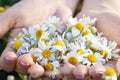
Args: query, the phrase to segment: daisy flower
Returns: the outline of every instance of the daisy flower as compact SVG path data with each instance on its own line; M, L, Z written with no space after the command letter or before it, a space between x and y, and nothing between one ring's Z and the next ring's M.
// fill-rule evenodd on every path
M75 42L76 43L71 43L68 45L71 51L76 53L83 54L85 53L85 49L86 47L84 43L84 42L79 44Z
M30 49L29 53L31 56L34 62L37 62L40 56L41 52L42 51L38 48L34 48Z
M101 48L102 48L101 53L101 55L103 55L105 60L108 61L108 59L112 59L114 56L114 58L118 58L120 56L117 54L119 51L119 49L115 49L117 45L115 42L108 41L105 37L101 37L103 38L100 38L100 41L102 45ZM116 54L115 52L116 50ZM114 53L113 54L113 52L114 52Z
M78 21L76 17L74 18L70 17L69 19L68 17L68 21L67 26L70 27L76 24Z
M81 17L79 20L79 22L82 22L84 24L88 24L89 26L94 25L97 19L95 18L91 19L90 16L86 16L84 14L82 19Z
M30 44L26 42L25 42L21 44L18 42L17 44L15 41L14 46L14 47L19 48L16 53L19 57L21 55L29 52Z
M36 37L37 38L41 38L46 30L47 30L48 27L36 25L35 26L29 27L29 29L28 30L30 35L35 38Z
M75 65L79 64L83 59L83 58L80 54L72 52L68 53L66 54L68 55L63 55L62 58L63 59L65 63L69 63Z
M52 16L49 17L45 20L44 25L49 27L49 31L54 34L56 31L61 32L62 32L63 26L62 27L62 22L59 20L61 19L55 16L50 17Z
M66 47L64 42L62 38L58 35L56 36L58 37L52 40L53 45L52 46L52 50L55 51L57 50L64 53L66 51Z
M52 61L54 62L49 62L46 64L45 65L45 71L46 69L45 75L46 75L53 78L54 80L55 76L55 75L59 74L59 72L57 68L61 66L60 65L59 61Z
M94 53L88 53L90 52L84 54L84 58L82 62L82 63L88 65L86 66L90 66L96 64L101 65L105 63L105 59L104 61L103 56L98 53L92 54Z
M94 51L101 50L102 49L102 45L99 41L99 39L95 36L91 34L90 35L84 36L86 45L88 49L89 48L96 50Z
M107 80L117 80L117 76L115 72L112 68L107 68L104 73L103 76L104 79Z
M43 42L39 42L39 46L38 44L39 48L40 50L41 48L41 53L39 59L39 63L42 65L46 65L44 64L48 63L49 60L53 60L51 61L55 60L55 56L54 55L50 49L50 47L51 47L49 43L48 42L48 46L47 44Z

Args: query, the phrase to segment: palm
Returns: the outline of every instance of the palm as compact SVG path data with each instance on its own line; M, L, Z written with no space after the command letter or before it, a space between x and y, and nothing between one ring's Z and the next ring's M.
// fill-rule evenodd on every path
M13 71L15 67L15 69L18 73L22 73L25 74L30 73L32 77L39 77L43 75L44 71L42 67L40 65L34 64L32 59L31 56L27 55L24 55L20 56L17 60L17 57L14 50L11 47L10 43L12 39L18 35L18 33L23 29L21 28L26 28L30 26L30 25L34 25L37 24L41 25L43 21L44 21L46 17L51 16L53 15L58 16L64 21L69 16L72 14L71 10L65 5L63 1L59 1L51 0L51 4L48 4L49 0L43 0L45 1L39 0L30 0L32 1L27 0L23 0L12 7L0 16L0 20L1 22L0 27L4 26L3 30L0 30L0 37L2 37L8 30L12 30L10 32L8 43L5 50L4 51L1 56L0 60L0 64L3 69L8 72ZM37 68L39 69L36 69Z
M119 35L120 35L119 31L120 33L119 29L120 15L116 12L107 12L99 13L99 14L95 12L91 12L87 11L89 12L80 12L77 16L77 18L83 17L83 15L92 17L92 18L96 17L97 19L96 26L99 32L102 32L104 36L108 38L110 40L115 41L119 44L117 45L120 46L120 40ZM78 79L83 79L87 80L85 79L88 78L91 76L95 78L95 80L102 80L101 78L101 74L100 76L99 72L104 71L105 68L108 67L112 67L116 72L118 76L120 71L117 65L119 64L120 60L112 60L110 61L103 66L98 66L96 65L88 68L87 66L81 65L81 64L76 67L75 66L71 66L70 64L66 66L63 67L63 73L66 73L63 75L68 75L65 77L69 78L69 76L74 76ZM69 75L68 73L69 71Z

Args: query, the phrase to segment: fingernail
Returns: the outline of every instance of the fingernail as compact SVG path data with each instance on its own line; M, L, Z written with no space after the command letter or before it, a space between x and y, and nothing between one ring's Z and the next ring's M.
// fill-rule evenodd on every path
M84 76L74 76L78 79L84 79L86 77Z
M30 66L22 61L20 61L20 63L22 66L28 68L26 67Z
M6 57L5 59L6 63L10 64L13 63L14 59L10 57Z
M92 73L91 75L94 77L99 77L103 74L97 73Z
M64 74L64 77L67 78L71 78L73 76L69 74Z

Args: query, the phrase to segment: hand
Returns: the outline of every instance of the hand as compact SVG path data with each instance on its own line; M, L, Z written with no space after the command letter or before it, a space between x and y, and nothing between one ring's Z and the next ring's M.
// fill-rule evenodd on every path
M0 16L0 38L6 33L9 31L10 31L8 42L7 46L6 47L1 56L0 61L0 65L2 68L3 69L8 72L15 70L16 71L19 73L25 74L29 73L33 78L36 78L42 76L44 74L44 70L42 66L35 64L34 64L32 59L30 55L26 54L23 55L17 58L17 54L16 56L14 49L12 49L10 43L12 39L18 35L18 33L23 29L21 28L26 28L30 26L30 25L34 25L37 24L41 25L42 23L48 16L53 15L60 17L62 21L65 21L67 18L68 17L72 15L72 12L70 8L65 4L64 0L23 0L13 6Z
M89 16L93 18L96 17L97 19L96 28L97 26L98 31L103 32L104 36L106 36L109 40L116 41L118 43L118 47L120 47L120 37L119 39L120 33L120 23L119 25L120 19L120 14L119 16L120 10L120 6L118 5L119 1L119 0L114 1L114 2L111 0L100 1L98 0L84 0L84 1L81 12L78 13L77 18L83 17L83 13L85 16ZM62 71L63 71L65 77L70 78L70 77L74 77L81 80L86 80L91 76L96 80L103 80L100 78L102 78L100 73L98 72L104 71L106 67L112 67L116 72L118 76L120 72L120 67L118 65L120 64L120 60L119 59L117 60L112 60L108 62L103 66L99 66L97 65L90 67L86 67L88 66L82 65L74 66L70 64L65 64L68 66L64 66Z

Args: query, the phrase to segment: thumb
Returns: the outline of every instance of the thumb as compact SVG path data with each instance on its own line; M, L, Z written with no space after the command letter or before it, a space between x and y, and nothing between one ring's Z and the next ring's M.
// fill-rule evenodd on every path
M58 7L58 8L55 13L54 15L60 17L60 18L63 22L64 24L71 15L72 17L72 13L73 14L71 9L69 7L65 6L62 6Z
M15 18L17 18L14 16L17 16L13 14L15 14L15 10L17 10L13 7L9 9L2 14L0 16L0 38L4 36L3 35L9 31L13 26L15 22Z

